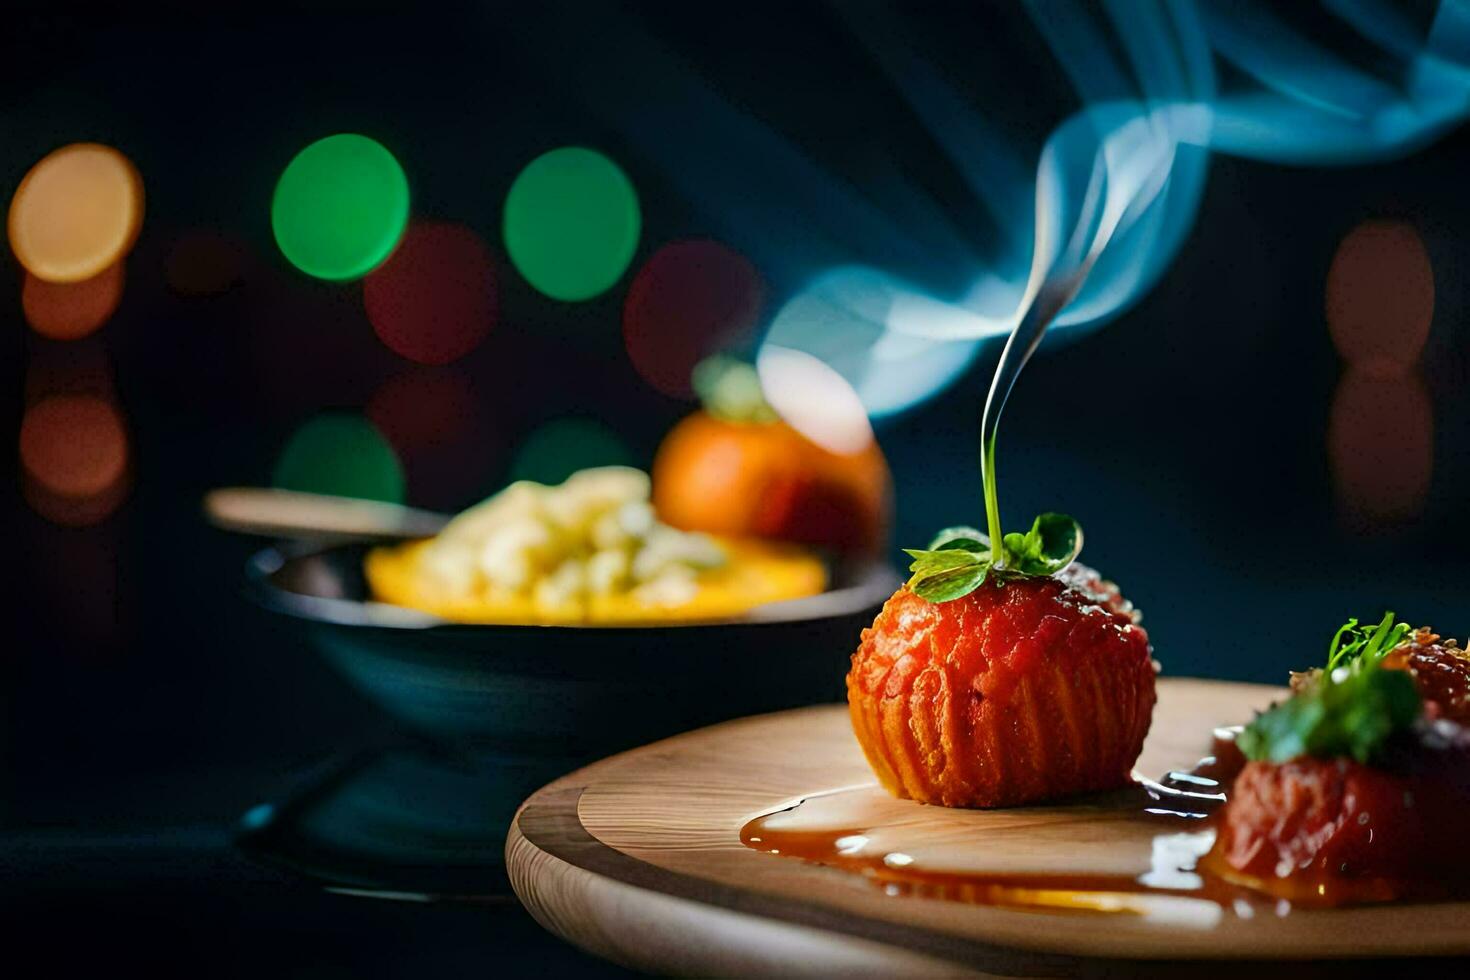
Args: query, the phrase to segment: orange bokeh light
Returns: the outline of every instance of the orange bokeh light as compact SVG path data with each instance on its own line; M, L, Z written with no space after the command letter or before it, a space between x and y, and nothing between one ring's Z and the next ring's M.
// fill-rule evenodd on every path
M765 298L765 283L756 268L744 256L718 241L698 239L668 243L656 251L640 269L629 288L623 311L623 328L626 351L636 371L654 388L672 397L687 398L692 395L690 377L694 364L744 338L755 326Z
M26 273L21 295L23 312L28 323L40 335L56 340L76 340L91 334L102 326L116 310L122 296L125 276L123 262L118 261L96 276L76 283L54 283L43 280L30 273Z
M125 500L130 489L130 474L126 470L112 484L97 493L76 497L58 493L28 475L23 482L23 495L34 512L52 523L68 527L84 527L98 524L113 514Z
M63 524L90 524L100 520L112 512L125 496L128 479L129 445L123 418L113 401L93 394L61 394L43 398L27 408L22 420L19 441L19 451L27 499L40 514Z
M1340 380L1332 404L1328 435L1328 450L1332 474L1343 516L1351 524L1369 528L1411 520L1422 511L1434 471L1434 419L1431 398L1417 373L1394 376L1351 368Z
M1412 225L1398 221L1370 220L1359 224L1345 236L1334 255L1326 282L1326 315L1333 342L1345 362L1383 374L1401 372L1416 363L1426 343L1434 311L1435 295L1434 273L1423 240Z
M411 224L393 255L363 280L364 307L375 331L385 345L407 359L425 364L443 365L466 355L483 341L496 319L497 303L492 259L487 245L467 227L443 222L417 221Z
M12 251L30 274L51 283L77 283L97 276L129 252L141 228L144 200L142 181L129 159L113 148L93 143L76 143L54 150L31 168L15 191L9 210L8 231Z

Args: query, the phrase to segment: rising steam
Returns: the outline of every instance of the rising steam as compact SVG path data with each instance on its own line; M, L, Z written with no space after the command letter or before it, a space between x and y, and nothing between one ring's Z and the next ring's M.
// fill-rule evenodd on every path
M778 312L758 353L764 377L797 351L826 363L850 384L872 417L899 412L938 392L964 371L986 339L1009 336L982 426L988 437L1020 369L1049 329L1061 336L1106 323L1142 297L1165 270L1194 221L1210 151L1294 164L1349 164L1392 157L1419 147L1458 122L1470 107L1470 3L1444 0L1427 25L1416 25L1388 0L1326 0L1325 10L1377 57L1353 61L1298 31L1264 2L1181 0L1163 3L1103 2L1099 18L1077 3L1032 0L1030 15L1083 100L1083 107L1046 140L1034 176L999 183L995 165L971 186L994 203L996 250L962 295L941 297L877 268L849 265L821 274ZM897 52L891 26L870 17L854 25L916 112L935 132L950 133L966 114L960 99L918 59ZM951 155L975 149L961 133L939 141ZM1034 199L1034 211L1024 212L1004 202ZM1367 59L1378 67L1373 73L1358 65Z
M705 213L720 236L750 254L781 286L799 287L773 317L758 355L770 388L778 373L787 385L816 359L853 388L867 414L876 419L913 407L962 375L983 346L1018 331L997 386L1000 402L1032 348L1095 329L1139 301L1164 272L1194 222L1212 151L1296 165L1343 165L1390 158L1417 149L1460 121L1470 105L1470 0L1444 0L1418 21L1396 0L1325 0L1310 9L1310 32L1292 23L1306 6L1243 0L1028 0L1030 18L1081 105L1038 145L974 106L976 93L1014 111L1029 108L1027 78L997 78L979 70L1000 53L996 39L967 38L970 65L938 64L930 41L912 39L924 19L916 13L836 0L829 7L900 95L971 199L951 208L906 177L896 151L868 164L861 180L847 181L702 75L653 31L612 8L579 4L576 18L528 9L517 25L538 35L514 46L523 52L559 51L549 82L570 89ZM753 75L769 68L762 53L741 63ZM884 129L897 151L907 137Z

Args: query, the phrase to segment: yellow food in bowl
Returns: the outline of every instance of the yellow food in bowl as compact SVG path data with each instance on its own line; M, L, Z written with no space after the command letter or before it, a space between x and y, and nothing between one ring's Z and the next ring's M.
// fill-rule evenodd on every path
M650 506L647 474L620 466L580 471L556 488L522 481L458 516L436 538L370 551L364 568L375 598L463 623L621 625L727 619L766 603L815 595L826 589L826 569L817 557L797 547L678 531L657 521Z
M674 602L662 602L627 592L587 597L584 603L550 607L539 605L532 594L466 595L445 591L421 572L421 561L428 542L416 542L393 548L378 548L371 552L365 566L374 595L384 602L415 608L453 621L472 623L595 624L626 624L705 620L735 616L761 604L819 594L825 587L825 571L820 561L810 555L757 542L719 540L729 556L727 565L697 577L693 593Z

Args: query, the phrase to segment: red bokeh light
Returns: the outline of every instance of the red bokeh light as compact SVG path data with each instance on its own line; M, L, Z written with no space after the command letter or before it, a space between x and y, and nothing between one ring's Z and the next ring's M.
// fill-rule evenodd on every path
M44 485L58 493L80 496L97 493L111 485L126 470L127 440L120 413L106 399L85 395L61 395L42 400L26 411L20 431L20 455L25 471Z
M116 405L107 398L92 394L60 394L42 398L27 408L21 423L19 447L26 499L37 512L59 524L82 525L96 523L111 514L127 494L129 466L129 447L124 420Z
M1328 435L1329 459L1339 502L1348 523L1367 528L1410 520L1422 511L1432 478L1434 459L1434 420L1430 397L1418 374L1389 376L1361 370L1350 370L1341 378L1333 400Z
M1326 315L1333 342L1345 361L1381 374L1404 371L1417 361L1426 342L1434 312L1435 294L1434 275L1426 248L1416 228L1404 222L1373 220L1360 223L1342 240L1333 258L1326 282Z
M68 527L86 527L100 523L113 514L127 497L131 483L128 472L124 471L111 485L96 493L78 497L58 493L28 475L23 482L23 493L27 502L35 512L52 523Z
M631 284L624 306L623 327L627 353L635 369L654 388L673 397L691 397L690 374L695 363L740 339L756 325L765 297L765 284L757 269L744 256L718 241L699 239L672 242L658 249L641 268Z
M423 364L443 365L462 357L484 341L497 316L497 301L492 257L485 243L472 230L456 224L423 221L412 223L394 254L363 281L363 299L368 318L383 343L403 357Z
M490 481L503 465L503 445L494 428L490 414L468 376L452 367L420 367L408 369L383 383L369 400L364 414L392 445L404 467L408 485L408 500L419 506L456 510L479 500L491 490Z
M74 283L51 283L26 272L22 290L22 307L26 320L38 334L54 340L76 340L91 334L102 326L116 310L122 296L125 276L123 261L117 261L95 277Z

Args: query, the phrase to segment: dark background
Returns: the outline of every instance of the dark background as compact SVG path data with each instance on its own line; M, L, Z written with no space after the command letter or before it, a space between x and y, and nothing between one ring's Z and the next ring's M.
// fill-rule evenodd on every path
M748 186L813 235L768 266L736 192L702 195L699 169L669 170L669 155L586 91L639 92L667 65L619 32L629 25L743 119L756 121L858 194L890 164L963 217L952 169L830 6L742 5L697 14L669 4L623 8L585 3L532 12L513 7L219 14L202 20L148 13L10 18L0 52L0 187L7 196L34 161L60 144L88 138L118 146L138 165L148 189L147 214L120 310L98 335L64 349L29 332L19 311L21 271L7 252L0 269L6 430L15 438L33 365L78 357L110 366L132 439L135 484L119 511L94 528L59 528L31 511L15 478L4 485L12 627L0 661L0 929L12 954L43 952L55 964L144 962L164 971L325 977L589 968L513 908L416 906L333 895L242 859L229 847L234 819L314 766L372 736L381 720L288 629L238 598L241 563L257 543L208 529L198 515L201 493L218 484L263 484L288 433L321 408L362 409L383 385L403 376L432 389L439 371L474 391L475 487L409 471L411 502L453 509L496 488L521 437L547 419L584 414L614 427L646 465L666 428L691 407L652 391L627 364L617 324L626 279L602 298L568 306L537 295L511 268L497 237L499 206L517 170L542 150L572 142L602 148L631 174L646 220L636 265L664 240L725 235L752 257L771 283L770 312L826 260L883 260L887 244L841 240L842 215L764 176L759 148L733 141L709 186ZM1087 560L1121 583L1141 609L1165 672L1270 681L1317 657L1337 622L1388 608L1462 638L1470 621L1462 554L1470 541L1464 183L1470 144L1459 132L1407 160L1361 168L1307 171L1216 157L1195 228L1162 284L1110 326L1037 357L1016 389L1003 430L1001 492L1008 523L1052 507L1074 513L1088 531ZM365 321L358 288L311 281L286 265L271 239L267 202L281 167L308 141L344 129L370 134L392 149L411 176L415 213L474 226L495 249L501 316L487 343L450 369L416 368L381 346ZM1428 497L1413 519L1377 523L1341 513L1325 441L1340 366L1323 317L1324 280L1337 242L1364 218L1405 219L1421 232L1434 269L1437 307L1420 374L1433 406L1434 471ZM943 396L878 430L897 479L897 545L923 541L935 523L980 520L976 422L994 351ZM925 51L990 93L981 104L1035 146L1072 106L1067 87L1023 16L984 7L908 15ZM180 236L203 229L229 238L242 255L236 283L221 295L183 298L167 289L161 269ZM702 117L687 137L719 141L719 123ZM931 274L943 283L955 259L937 250Z

